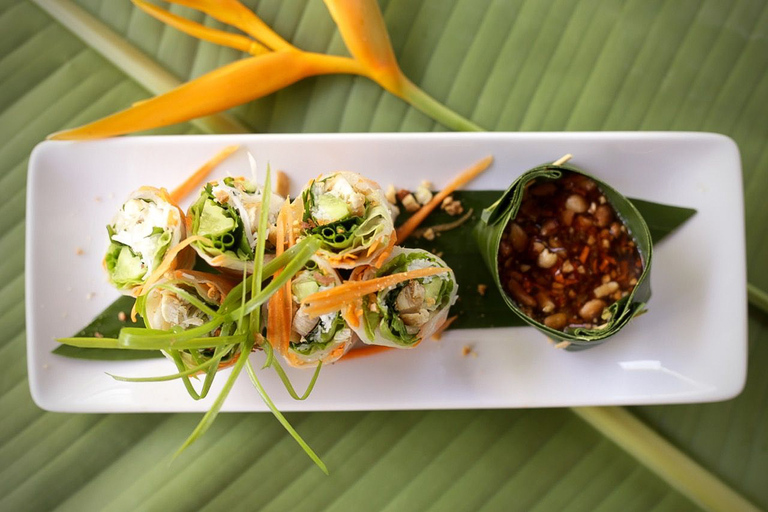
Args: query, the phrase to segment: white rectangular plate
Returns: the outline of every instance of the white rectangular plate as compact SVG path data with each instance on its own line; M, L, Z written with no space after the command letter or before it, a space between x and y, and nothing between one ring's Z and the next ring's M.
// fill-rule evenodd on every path
M487 133L457 134L260 135L133 137L91 142L44 142L34 150L29 164L26 247L26 303L29 379L33 398L43 409L74 412L207 411L229 373L219 375L208 398L195 403L180 382L126 383L113 380L106 372L128 376L157 376L176 372L168 360L104 362L70 359L52 354L56 337L71 336L119 296L107 283L100 264L107 244L106 225L129 192L144 184L171 189L226 145L239 144L251 151L262 170L268 163L290 174L292 194L318 174L342 169L355 171L380 182L413 189L425 178L440 188L461 170L488 154L495 156L495 164L469 186L473 189L505 189L522 171L572 152L574 164L601 178L630 197L695 208L699 213L656 248L651 279L653 293L648 313L636 319L611 341L590 350L572 353L556 349L531 327L450 331L439 343L428 339L415 350L390 352L340 362L323 369L313 394L306 402L291 401L272 370L261 371L266 388L281 410L357 410L499 408L700 402L729 399L741 392L746 376L746 283L741 170L738 150L733 140L720 135L696 133ZM223 409L229 411L266 411L246 375L241 375ZM239 152L216 170L213 176L250 174L244 152ZM288 372L299 387L310 379L311 370ZM474 350L468 357L462 354L467 344Z

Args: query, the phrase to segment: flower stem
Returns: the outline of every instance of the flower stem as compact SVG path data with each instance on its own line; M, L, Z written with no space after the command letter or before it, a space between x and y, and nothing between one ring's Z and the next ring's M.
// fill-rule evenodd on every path
M749 304L760 310L768 315L768 293L762 290L755 285L748 282L747 287Z
M406 78L400 88L400 92L399 96L407 102L428 116L444 125L446 127L458 131L485 131L484 129L450 109L430 96L425 92Z

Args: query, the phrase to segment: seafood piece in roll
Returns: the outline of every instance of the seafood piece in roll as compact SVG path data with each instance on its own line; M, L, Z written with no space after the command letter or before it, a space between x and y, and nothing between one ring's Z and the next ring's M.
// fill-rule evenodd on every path
M339 311L333 312L318 316L311 316L306 313L306 306L301 304L302 300L312 294L338 286L342 282L337 272L325 259L315 256L307 264L291 281L291 302L294 313L292 318L290 339L285 356L286 360L293 366L315 366L318 362L331 363L339 359L349 350L356 338Z
M302 218L301 236L319 235L324 243L319 254L330 261L334 268L350 269L360 265L377 265L383 254L391 250L395 243L396 237L391 207L379 185L352 172L334 172L311 181L294 203L295 218Z
M103 262L110 282L123 294L135 296L152 273L161 263L169 250L181 242L186 237L185 218L184 213L172 200L166 190L152 187L141 187L132 193L107 227L110 243ZM184 249L176 257L170 268L189 268L194 262L194 252L190 249Z
M425 250L396 247L378 271L369 267L355 269L350 280L364 280L422 269L435 268L448 268L448 272L407 280L374 293L364 296L362 300L360 320L354 332L367 344L388 346L396 348L411 348L437 331L447 319L450 307L457 301L458 287L454 274L443 260Z
M222 275L216 275L190 270L178 270L168 273L159 281L153 285L146 295L140 296L137 306L148 328L168 331L176 329L186 330L202 326L212 319L216 311L232 288L232 284ZM193 368L218 355L213 347L180 351L181 358L186 368ZM237 359L239 353L238 344L220 348L221 359L218 365L219 369L231 366ZM206 335L213 336L234 334L235 324L225 324Z

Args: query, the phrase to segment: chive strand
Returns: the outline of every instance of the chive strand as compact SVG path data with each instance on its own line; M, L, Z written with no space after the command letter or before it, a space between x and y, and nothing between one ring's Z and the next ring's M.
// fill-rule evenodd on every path
M330 475L327 467L319 457L303 439L278 409L269 397L259 380L253 367L249 362L247 365L247 372L254 386L264 402L276 418L285 429L294 439L304 451L326 475Z

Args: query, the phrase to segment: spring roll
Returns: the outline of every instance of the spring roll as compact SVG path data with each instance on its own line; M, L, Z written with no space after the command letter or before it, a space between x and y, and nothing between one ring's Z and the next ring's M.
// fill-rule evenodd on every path
M135 296L147 279L163 260L167 252L185 238L186 233L184 212L171 200L167 190L150 187L142 187L132 193L107 227L110 242L103 264L107 272L109 281L123 294ZM194 251L184 249L177 256L170 268L190 268L194 262Z
M319 254L328 260L334 268L349 269L362 265L375 264L383 252L391 250L396 240L392 208L378 184L351 172L335 172L312 180L304 189L301 195L294 203L295 218L302 218L301 236L317 235L322 238L323 244Z
M357 339L339 311L316 317L311 317L305 313L306 307L300 304L301 300L314 293L340 285L342 281L334 268L325 259L315 256L307 264L292 280L291 285L293 312L290 341L285 359L290 364L297 367L314 366L320 361L325 364L334 362L343 356Z
M256 246L258 226L263 194L262 188L242 177L227 177L220 181L212 181L205 186L196 202L191 206L187 218L189 235L202 236L210 240L210 244L200 243L192 244L199 256L212 266L236 275L242 275L243 268L250 274L253 270L254 250ZM265 261L273 259L277 216L283 200L279 195L272 193L269 203L269 209Z
M215 312L233 286L223 275L215 275L189 270L177 270L168 273L152 287L148 293L139 299L144 301L139 307L148 328L168 331L174 329L185 330L203 325L213 317L199 305ZM214 356L215 348L179 351L186 368L194 368ZM239 352L237 345L232 345L224 354L218 365L219 369L231 366L237 359ZM226 324L209 335L231 334L235 326Z
M422 340L432 335L446 321L450 307L456 302L458 295L458 286L453 271L427 277L408 280L362 298L362 313L359 324L354 330L364 343L399 348L413 348ZM435 267L448 268L447 264L441 259L425 250L396 247L379 270L368 267L356 269L352 275L351 280L362 280L390 275L418 269Z

